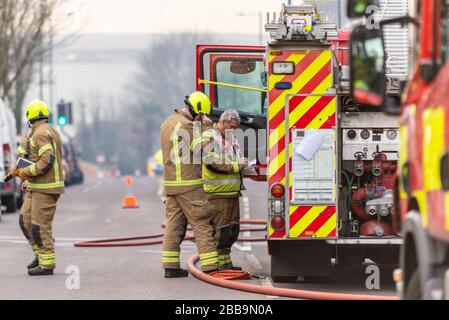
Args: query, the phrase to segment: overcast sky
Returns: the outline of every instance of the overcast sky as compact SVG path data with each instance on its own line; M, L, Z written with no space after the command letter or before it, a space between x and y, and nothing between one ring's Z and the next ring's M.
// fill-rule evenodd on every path
M259 33L259 22L258 13L263 12L263 24L266 19L266 12L280 12L281 4L288 1L278 0L71 0L72 5L67 11L73 12L77 24L83 24L82 33L100 33L113 34L120 33L124 34L131 33L137 34L160 33L179 31L194 31L228 33ZM240 11L249 16L239 16Z

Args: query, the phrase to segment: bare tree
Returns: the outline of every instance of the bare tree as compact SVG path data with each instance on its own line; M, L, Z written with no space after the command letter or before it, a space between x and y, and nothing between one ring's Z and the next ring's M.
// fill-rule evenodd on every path
M141 169L145 168L146 158L160 148L159 137L159 131L162 121L177 108L183 108L185 96L195 90L196 64L196 44L215 43L219 42L217 35L196 33L173 33L159 36L152 41L147 51L141 56L139 71L132 80L129 91L131 94L127 97L128 103L123 109L127 116L121 115L120 122L128 122L133 129L119 136L121 153L128 155L120 163L120 169L126 171L136 165ZM132 154L135 159L128 159Z
M43 39L51 22L52 16L55 12L66 0L0 0L0 97L7 101L10 106L14 106L17 122L21 124L21 107L23 100L33 78L35 63L51 48L43 45Z
M148 50L143 54L140 63L141 69L134 79L133 88L139 102L152 102L166 109L170 113L174 107L179 107L183 105L184 96L195 89L196 44L200 44L218 42L216 36L211 34L185 33L174 33L160 36L150 45Z

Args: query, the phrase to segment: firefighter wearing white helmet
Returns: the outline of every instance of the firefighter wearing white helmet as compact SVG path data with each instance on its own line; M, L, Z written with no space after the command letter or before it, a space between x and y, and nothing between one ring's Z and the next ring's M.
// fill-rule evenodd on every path
M52 224L58 199L64 192L64 185L61 161L61 139L59 133L47 123L50 115L47 105L39 100L33 100L26 108L26 116L31 129L18 151L22 155L35 163L30 166L13 170L8 176L18 176L24 181L22 188L26 193L26 198L22 207L19 221L21 229L32 247L36 258L28 267L28 274L32 276L53 275L56 264L56 260L52 229Z
M184 238L188 223L191 225L195 236L200 259L201 269L205 272L217 271L219 265L217 247L213 235L213 230L210 222L211 216L208 210L208 202L203 189L201 157L199 163L195 162L193 151L194 141L194 131L199 130L197 134L201 140L201 132L212 127L212 121L206 116L211 114L212 110L211 101L203 92L195 92L186 97L184 108L175 110L175 112L165 120L161 127L161 148L163 156L164 172L164 185L167 197L165 202L166 228L163 243L162 262L166 278L184 277L188 276L188 272L180 267L180 245Z
M240 147L235 135L235 130L239 127L241 120L237 110L233 109L228 109L221 116L218 123L202 134L203 154L203 184L204 190L209 200L209 207L213 217L212 221L215 229L215 238L217 242L217 248L220 267L224 269L228 269L241 270L241 268L234 265L231 258L231 248L238 238L240 230L240 212L239 199L242 190L246 190L243 184L243 169L247 167L247 161L243 156L240 150Z

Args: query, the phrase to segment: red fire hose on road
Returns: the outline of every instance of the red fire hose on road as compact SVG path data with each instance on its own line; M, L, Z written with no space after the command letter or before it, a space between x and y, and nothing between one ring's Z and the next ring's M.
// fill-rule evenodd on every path
M188 262L188 268L189 272L199 279L205 282L218 286L236 290L272 296L277 296L301 299L318 300L398 300L398 296L361 295L359 294L347 294L328 292L320 292L285 288L265 287L259 285L249 284L217 278L204 273L196 268L195 264L198 260L198 255L193 255Z
M155 235L132 237L115 238L90 241L81 242L77 242L73 245L76 247L125 247L146 246L160 244L162 244L162 240L142 241L135 241L138 240L142 240L162 238L164 234L155 234ZM184 240L194 240L194 236L186 236Z
M210 284L236 290L265 295L303 299L318 300L396 300L399 298L395 296L365 295L336 293L330 292L322 292L283 288L265 287L259 285L249 284L231 280L227 280L206 274L196 268L195 265L198 260L198 255L193 255L188 262L188 271L200 280ZM162 244L163 233L146 236L129 237L106 239L81 242L76 242L74 247L120 247L143 246ZM266 225L266 220L242 220L241 223L243 225L247 224ZM239 238L238 241L252 242L259 241L266 241L266 237L258 237L256 238ZM266 228L242 228L241 231L266 231ZM195 237L188 233L184 239L194 241ZM138 240L158 239L157 240L141 241ZM237 280L242 276L239 274ZM166 227L163 223L161 227Z
M132 237L128 237L105 239L91 241L77 242L73 245L76 247L122 247L145 246L154 245L158 244L162 244L162 239L157 238L162 238L164 234L157 234L144 236ZM264 220L241 220L241 224L244 225L248 224L253 225L266 225L267 222ZM238 241L251 242L264 241L267 239L264 237L256 237L254 238L239 238ZM242 228L241 232L249 231L256 232L266 231L266 228ZM187 234L184 240L189 240L194 241L195 239L194 235ZM144 241L135 241L138 240L147 240L150 239L158 239L158 240ZM165 224L163 223L160 225L165 229ZM192 230L189 227L188 230Z

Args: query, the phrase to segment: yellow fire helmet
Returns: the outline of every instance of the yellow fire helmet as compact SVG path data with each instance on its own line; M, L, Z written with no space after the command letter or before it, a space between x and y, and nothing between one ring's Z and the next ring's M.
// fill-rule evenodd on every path
M50 113L48 108L46 104L42 101L38 100L34 100L28 104L26 108L26 116L28 120L29 121L33 121L42 119L49 118Z
M192 109L193 109L194 113L199 114L210 115L212 111L212 109L211 102L208 96L201 92L197 91L186 97L185 103Z

